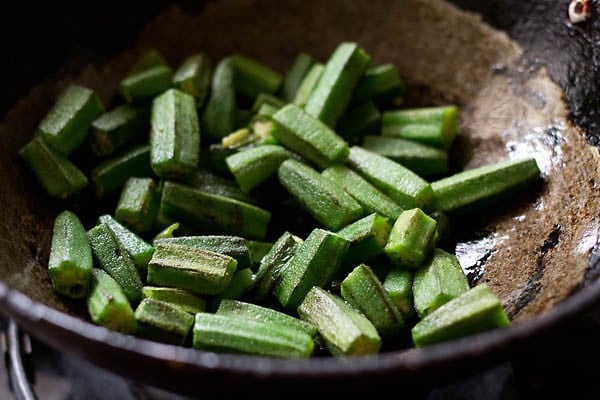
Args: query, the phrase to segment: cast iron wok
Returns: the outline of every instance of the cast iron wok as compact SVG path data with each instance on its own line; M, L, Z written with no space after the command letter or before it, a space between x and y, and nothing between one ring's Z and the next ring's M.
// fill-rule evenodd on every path
M0 186L0 301L1 309L35 337L63 351L71 352L127 377L182 392L200 394L229 387L233 382L249 389L277 383L296 384L293 390L356 389L387 382L402 385L434 384L505 359L538 336L598 303L600 299L600 282L596 281L597 257L595 252L600 204L597 192L598 154L594 144L598 133L593 106L598 104L594 40L595 18L574 27L566 20L567 1L514 2L498 1L481 5L463 0L461 6L478 8L489 21L512 33L512 37L483 23L480 17L436 0L348 2L288 1L279 2L229 0L209 3L197 11L171 6L147 23L133 42L94 60L78 54L77 60L64 61L69 66L49 75L18 102L12 103L0 128ZM355 40L371 53L375 61L396 63L408 84L407 107L452 102L461 105L461 133L454 151L459 168L468 168L513 157L535 155L543 173L543 181L515 200L501 204L477 216L455 218L455 249L473 285L486 281L500 297L513 323L512 327L422 349L389 349L374 357L343 359L321 357L300 361L211 353L164 345L114 333L90 324L81 304L66 301L53 293L45 270L53 217L66 206L92 219L93 195L87 192L67 203L49 200L17 154L62 88L73 81L95 88L107 105L115 101L116 84L138 55L149 46L160 49L174 66L192 51L202 50L216 60L235 51L246 53L284 72L298 51L308 51L323 60L343 40Z

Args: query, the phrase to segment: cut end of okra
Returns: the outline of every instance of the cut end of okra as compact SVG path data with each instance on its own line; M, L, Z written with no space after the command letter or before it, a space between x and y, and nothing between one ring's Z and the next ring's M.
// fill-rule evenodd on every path
M350 245L343 264L346 266L355 266L371 260L375 258L384 252L384 248L387 242L392 226L388 219L376 213L374 213L348 225L336 233L349 241Z
M143 298L150 298L156 300L165 302L178 307L191 314L195 314L206 310L206 300L195 295L187 291L175 288L146 286L142 288Z
M394 265L409 268L418 268L432 250L433 240L437 225L437 222L419 209L416 208L402 212L395 222L390 233L384 252Z
M92 122L92 131L89 138L90 146L95 155L99 157L109 156L129 144L140 138L148 132L150 111L148 107L144 106L136 107L129 105L122 105L111 110L103 114Z
M134 312L122 288L109 274L102 270L98 269L92 269L92 279L91 290L87 300L87 306L90 317L95 324L105 327L111 330L126 333L135 333L137 325Z
M196 100L197 107L201 107L204 103L205 99L210 87L212 68L211 62L207 55L201 53L197 53L186 58L175 72L173 76L173 86L178 89L193 96Z
M119 221L138 234L149 232L153 229L155 219L159 203L159 194L155 183L152 178L135 178L130 178L126 183L119 198L115 212L115 218Z
M169 303L151 298L145 298L138 306L135 311L135 318L137 322L137 326L136 335L148 339L171 344L182 345L187 337L194 322L194 316L176 306Z
M289 156L288 152L283 147L275 145L264 145L241 151L226 158L226 162L229 169L235 178L239 186L244 192L248 193L261 184L276 174L279 167Z

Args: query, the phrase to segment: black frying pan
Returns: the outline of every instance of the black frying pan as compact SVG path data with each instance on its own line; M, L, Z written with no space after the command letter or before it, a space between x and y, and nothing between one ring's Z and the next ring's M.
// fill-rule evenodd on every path
M190 8L158 3L138 9L116 2L104 2L102 10L91 14L73 5L57 9L31 8L22 11L39 35L35 41L13 35L14 58L4 68L7 91L2 100L0 191L0 307L33 336L63 351L73 352L101 366L134 379L186 393L226 393L231 383L264 392L266 385L293 384L294 392L371 388L382 382L409 389L442 382L510 357L540 336L599 303L600 283L595 279L597 266L596 244L600 200L595 192L598 161L594 146L599 134L595 109L598 104L597 58L594 38L598 38L596 16L574 27L567 22L567 1L456 1L460 6L480 12L485 20L511 35L507 36L482 23L478 17L433 0L349 2L288 1L280 2L228 0ZM544 185L530 188L520 200L496 207L492 212L456 222L456 248L473 284L487 281L502 299L514 326L423 349L390 349L375 357L344 359L317 357L305 362L211 353L164 345L114 333L89 323L81 306L64 300L52 292L45 268L53 218L66 204L48 199L15 153L28 140L62 86L74 81L96 88L107 105L114 99L116 83L137 55L149 46L158 47L174 65L192 51L203 50L215 59L234 51L245 52L284 72L297 51L309 51L323 60L341 40L357 40L371 52L376 62L395 62L409 85L407 105L455 102L461 105L461 134L455 151L461 166L470 167L526 153L535 155L544 173ZM67 204L80 213L90 209L94 197L84 194ZM6 27L24 27L17 11L3 13ZM60 18L75 18L74 22L56 25ZM44 54L34 65L31 54Z

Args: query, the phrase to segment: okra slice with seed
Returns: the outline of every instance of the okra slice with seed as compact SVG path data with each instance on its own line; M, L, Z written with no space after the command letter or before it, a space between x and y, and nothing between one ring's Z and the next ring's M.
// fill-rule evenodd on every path
M161 201L161 208L165 215L178 221L184 221L192 227L209 232L230 234L244 236L251 240L262 240L266 233L271 217L270 212L256 206L233 199L200 191L172 182L166 182L163 189Z
M312 231L304 242L300 244L285 270L281 274L281 280L275 290L275 296L281 305L288 309L295 310L313 286L324 287L331 282L346 254L350 243L344 238L332 232L317 228Z
M485 284L480 284L448 302L418 322L411 330L412 338L416 347L421 347L432 344L461 338L492 329L508 326L510 322L499 299L491 289Z
M223 137L234 131L236 123L237 108L234 78L235 74L233 62L230 58L224 58L217 65L213 74L208 98L201 117L202 131L212 140L219 140Z
M369 134L379 134L381 125L381 113L371 100L354 106L350 107L338 122L335 129L348 143L355 144L361 144L365 136Z
M304 332L312 336L316 335L316 327L309 323L293 316L277 310L255 304L237 300L225 299L221 300L215 314L226 315L233 315L248 319L282 326Z
M274 138L284 146L319 166L325 168L333 164L345 162L348 157L349 151L347 143L329 127L294 104L289 104L273 114L272 118L274 122L271 134Z
M447 174L449 169L448 162L448 155L447 151L431 146L414 141L400 138L392 138L380 136L366 136L362 144L363 149L379 154L399 163L421 176L438 176Z
M132 259L137 269L141 276L145 276L147 273L147 267L154 251L154 247L132 231L120 223L110 215L104 214L99 217L98 222L107 226L110 230L116 239L127 252Z
M37 127L36 135L41 136L47 144L60 154L67 156L82 144L89 134L91 123L104 112L104 107L96 92L86 87L78 85L69 85L59 96L55 103Z
M127 251L116 238L106 224L101 223L87 231L89 240L94 256L98 263L121 287L127 298L132 305L137 305L141 298L142 281L133 260Z
M381 338L373 324L361 313L338 296L323 289L315 286L308 293L297 309L300 318L314 325L322 338L331 354L338 357L348 356L376 354L380 351L382 343Z
M254 276L252 270L249 268L245 268L236 270L232 278L230 283L223 293L219 294L216 298L217 301L224 299L239 299L247 293L251 291L253 287L254 283Z
M350 245L343 263L346 266L354 267L360 264L371 260L382 254L390 233L392 226L388 219L376 213L373 213L345 227L336 233L350 242Z
M414 306L420 318L423 318L447 302L465 292L469 289L469 283L456 256L447 252L439 248L434 249L432 257L421 267L414 272L413 288Z
M401 312L405 318L410 318L415 314L412 288L413 282L413 270L395 267L388 270L384 278L383 285L392 301Z
M158 65L140 71L126 77L119 83L119 91L123 98L129 103L148 100L160 94L170 88L172 84L173 72L169 66L165 65Z
M234 258L214 252L180 244L158 243L148 266L148 283L157 286L162 286L178 288L202 295L218 295L226 290L237 267L237 262Z
M346 166L341 165L337 165L327 168L322 172L322 176L333 181L340 186L358 202L363 208L366 214L377 213L393 221L394 221L403 210L398 204L366 180L360 175Z
M199 168L191 173L186 181L186 185L198 190L238 200L247 203L256 204L256 199L241 190L235 181L236 180L224 178L207 169Z
M175 72L173 76L173 86L178 89L192 96L196 99L196 105L201 108L204 103L210 88L212 69L212 65L208 56L202 53L198 53L190 56L184 60Z
M329 230L338 230L363 216L363 207L339 186L321 175L314 169L296 160L288 159L281 164L278 171L278 177L281 184L305 210L309 212L317 221Z
M200 131L194 97L175 89L170 89L153 100L150 136L151 152L151 167L160 178L171 178L184 179L197 167L200 148Z
M267 93L260 93L256 98L253 104L251 109L254 113L258 113L261 107L266 104L271 106L277 109L279 109L286 105L286 102L285 102L274 95Z
M200 235L196 236L182 236L158 240L154 244L177 244L189 246L199 249L212 251L213 252L226 255L236 259L238 263L238 269L251 267L251 260L248 245L248 241L244 238L237 236L211 235Z
M396 106L400 104L405 92L405 85L403 80L400 76L396 66L388 63L372 67L366 69L357 86L353 94L353 101L359 103L368 100L373 101L378 107L387 108L391 106Z
M135 318L137 322L136 336L165 343L179 345L183 345L189 333L194 322L194 316L176 306L166 302L150 298L145 298L138 306L135 311Z
M94 268L92 271L91 288L89 296L87 298L87 307L91 320L96 324L107 328L111 330L128 334L136 332L137 325L134 312L122 288L109 274L102 270Z
M361 312L371 321L381 336L391 336L399 332L404 326L404 319L401 312L396 306L383 286L370 267L364 264L360 264L351 271L341 283L340 290L342 298Z
M458 132L458 108L453 105L448 106L441 106L411 109L388 111L384 112L382 116L382 136L397 137L416 141L443 149L448 149L454 141Z
M248 354L286 358L307 358L312 355L314 348L314 342L312 336L296 329L261 321L249 319L234 315L200 313L196 315L193 331L193 347L200 350Z
M135 107L130 105L122 105L111 110L103 114L91 123L92 131L89 139L92 150L96 156L101 157L108 156L123 148L130 143L142 137L148 133L149 129L149 108L144 106Z
M416 207L421 208L426 208L432 200L433 195L433 191L430 184L422 178L407 168L398 163L376 153L366 150L359 146L354 146L350 149L350 153L347 164L367 180L402 207L408 209Z
M47 145L41 137L35 137L20 150L19 155L28 165L45 190L52 198L65 199L74 195L82 191L89 183L88 179L84 173L74 164L64 156L57 152Z
M195 295L187 291L175 288L163 287L146 286L142 288L143 299L150 298L156 300L165 302L178 307L191 314L194 314L205 311L206 307L206 300Z
M286 231L277 239L267 254L262 258L255 278L254 297L259 301L265 300L269 295L273 294L274 289L279 283L283 272L288 266L290 261L296 252L299 246L303 241L301 238Z
M118 190L125 184L130 177L153 177L154 173L151 167L150 160L150 146L146 144L134 146L119 153L103 161L94 168L90 174L90 178L95 190L97 197L101 198Z
M476 210L486 207L506 198L527 187L541 177L539 168L534 157L525 159L509 160L464 171L432 183L434 194L433 206L436 210L448 213L462 213Z
M304 107L317 84L325 69L325 66L321 63L314 63L302 80L294 96L293 103L300 107Z
M334 127L350 102L352 94L360 79L371 60L370 56L358 44L350 42L342 42L335 50L327 62L323 73L309 97L305 107L306 111L330 127Z
M260 62L240 54L236 54L231 57L235 70L235 87L238 92L248 97L254 98L264 91L264 93L275 94L279 89L283 80L281 74Z
M433 249L433 240L437 225L437 222L422 211L421 209L415 208L401 213L394 223L384 250L385 253L394 265L409 268L416 268L420 266Z
M225 158L229 169L235 178L240 188L246 193L250 192L262 183L275 175L282 162L289 158L289 154L283 147L275 145L263 145L242 151Z
M148 232L153 229L155 219L160 199L157 187L152 178L139 178L131 177L126 183L119 198L115 212L115 218L130 229L139 234Z
M293 101L299 86L301 85L303 79L315 63L315 59L307 53L302 52L298 53L292 65L285 76L281 87L280 94L281 98L286 102L291 102Z
M77 215L67 210L58 214L54 222L51 247L48 264L49 273L54 290L62 295L77 299L85 297L89 292L93 262L91 249L86 231Z

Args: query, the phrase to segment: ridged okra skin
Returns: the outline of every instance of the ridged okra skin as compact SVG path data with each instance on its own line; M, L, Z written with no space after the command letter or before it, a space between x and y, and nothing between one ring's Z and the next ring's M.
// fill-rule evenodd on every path
M178 307L187 312L194 315L199 312L202 312L206 310L206 300L193 294L192 293L181 289L165 287L145 286L142 290L143 299L150 298L156 300L165 302Z
M172 84L173 70L167 65L157 65L152 67L144 69L127 76L120 82L119 91L123 98L129 103L144 101L151 99L169 89Z
M90 126L92 122L104 112L104 107L96 92L86 87L78 85L69 85L60 95L53 106L40 123L37 128L36 135L42 137L47 144L57 152L65 156L69 155L84 142L90 131Z
M88 294L92 273L93 262L91 249L85 229L77 215L67 210L62 212L55 218L48 267L54 290L58 293L75 299L84 297Z
M135 311L135 317L137 324L136 335L140 337L165 343L179 345L183 345L189 333L194 322L194 316L174 305L166 302L150 298L145 298L138 306Z
M382 344L382 340L375 327L365 316L338 296L318 287L313 287L308 293L297 309L300 318L316 326L319 334L324 340L327 347L331 354L338 357L375 354L379 352Z
M199 249L206 250L229 256L237 260L238 264L238 269L246 268L251 266L251 262L250 253L248 247L248 242L245 238L237 236L215 235L195 235L193 236L181 236L159 240L155 241L155 245L162 244L178 244L193 247Z
M231 58L223 58L217 65L213 74L208 98L202 114L201 121L202 132L204 133L213 141L219 140L235 130L237 109L236 95L234 78L235 76L234 64Z
M143 106L136 107L131 105L126 104L117 107L103 114L92 122L91 127L92 131L89 137L90 146L95 155L99 157L103 157L111 155L125 147L136 140L141 138L148 133L150 111L149 107Z
M394 267L389 269L383 279L383 285L385 289L394 303L402 313L405 319L413 316L415 312L412 287L413 283L413 271L408 269Z
M288 153L283 147L275 145L263 145L244 150L234 154L225 159L229 169L235 178L240 188L246 193L250 192L262 183L275 175L281 163L289 157Z
M335 50L327 62L323 73L307 101L305 108L307 112L322 121L333 128L350 102L354 90L365 70L371 61L371 57L360 47L356 43L342 42Z
M392 106L397 106L403 99L405 92L405 84L396 66L388 63L367 68L358 83L353 93L352 100L355 104L369 100L375 103L379 108L386 109Z
M197 167L200 149L200 129L194 97L176 89L170 89L153 100L150 136L151 152L151 167L160 178L171 178L184 179Z
M362 263L367 262L383 254L392 226L388 219L376 213L373 213L345 227L336 233L349 241L350 245L343 263L344 266L353 268Z
M203 168L198 168L192 172L186 181L185 180L186 185L203 192L207 192L213 194L238 200L243 202L252 204L256 202L256 199L241 190L235 181L235 180L222 177L207 169Z
M278 178L283 187L298 201L301 206L321 224L329 230L338 230L363 216L363 209L359 203L339 186L327 179L310 167L296 160L288 159L281 164L278 171Z
M115 212L115 218L130 229L139 234L148 232L153 229L155 219L160 199L157 187L152 178L141 178L131 177L125 184L119 198Z
M413 284L414 307L421 319L452 299L457 297L469 289L469 283L456 256L447 252L442 249L436 248L433 252L432 257L421 267L415 270Z
M285 76L280 91L280 96L283 101L288 102L292 102L302 81L316 61L309 53L299 52L292 65Z
M510 322L499 299L486 284L479 284L466 292L443 305L417 323L411 330L412 339L416 347L422 347L436 343L453 340L496 328L508 326Z
M253 289L254 285L254 275L251 269L247 267L242 269L238 268L233 275L230 283L225 290L220 294L216 296L214 300L217 302L222 299L231 299L236 300L242 298Z
M178 89L192 96L196 99L196 104L199 109L203 106L210 89L212 70L212 65L211 61L207 55L202 53L196 53L186 58L175 72L173 76L173 86Z
M300 107L304 107L317 84L325 69L325 67L322 63L316 62L311 67L307 73L302 80L294 96L293 103Z
M88 312L92 321L96 324L107 328L114 331L125 333L135 333L137 325L133 310L126 296L121 287L109 274L102 270L94 268L92 272L91 289L87 301Z
M280 73L272 69L259 61L252 59L241 54L233 54L231 59L235 69L235 87L238 92L248 97L253 98L257 96L261 93L275 94L279 89L282 83L283 79Z
M313 286L324 287L329 284L338 270L345 256L349 246L349 241L332 232L317 228L313 230L307 238L299 247L281 275L281 280L275 291L275 296L281 305L290 310L296 309Z
M420 266L433 249L433 240L436 230L437 222L419 209L416 208L402 212L395 222L390 233L384 252L394 265L409 268L416 268Z

